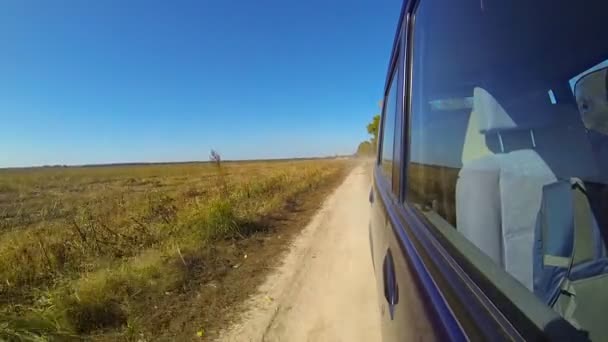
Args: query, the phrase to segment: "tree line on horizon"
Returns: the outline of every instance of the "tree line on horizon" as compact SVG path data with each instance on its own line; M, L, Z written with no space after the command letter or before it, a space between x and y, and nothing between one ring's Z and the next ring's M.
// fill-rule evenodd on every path
M373 116L372 121L367 124L366 128L369 135L371 136L369 140L362 141L357 148L356 155L361 157L372 156L374 155L377 149L378 132L379 128L380 116L381 115L377 114Z

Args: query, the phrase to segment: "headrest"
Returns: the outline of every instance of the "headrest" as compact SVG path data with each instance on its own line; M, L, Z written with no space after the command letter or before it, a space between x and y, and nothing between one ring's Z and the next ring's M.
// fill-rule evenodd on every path
M475 87L474 89L473 104L473 109L478 116L478 124L479 132L483 134L491 133L491 132L499 130L508 130L517 128L517 125L501 105L496 100L496 99L483 88Z
M515 102L513 96L509 102L505 104L500 104L493 95L482 88L474 87L473 110L477 115L479 132L483 134L487 134L499 132L504 133L511 131L521 131L548 127L553 126L570 126L582 129L582 121L578 109L574 103L564 103L554 104L549 101L549 97L547 93L541 91L531 92L517 96Z

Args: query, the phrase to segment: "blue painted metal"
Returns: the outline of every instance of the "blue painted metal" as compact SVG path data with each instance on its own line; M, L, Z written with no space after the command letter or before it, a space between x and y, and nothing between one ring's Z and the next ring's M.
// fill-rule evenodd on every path
M377 169L374 173L375 182L386 208L389 218L393 224L394 233L399 237L399 242L403 252L407 253L406 257L412 264L416 272L413 277L419 279L427 297L431 300L433 310L437 315L437 321L435 325L439 325L445 332L451 341L464 341L468 340L451 309L449 307L443 295L424 264L418 252L412 243L411 238L406 235L405 228L400 225L400 220L396 211L395 205L390 195L390 191L385 179L379 175L381 170Z

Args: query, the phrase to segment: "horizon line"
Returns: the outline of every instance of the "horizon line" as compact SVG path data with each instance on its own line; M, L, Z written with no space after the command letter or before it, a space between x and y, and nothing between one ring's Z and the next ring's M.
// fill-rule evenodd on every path
M215 161L205 160L186 160L184 161L153 161L117 162L101 163L79 164L49 164L25 166L14 166L0 167L0 170L17 170L21 169L68 168L102 167L127 166L165 165L174 164L203 164L212 163ZM319 156L297 157L264 158L240 159L229 159L221 160L221 162L253 162L276 161L303 160L326 159L345 157L351 157L355 154L335 154L333 155Z

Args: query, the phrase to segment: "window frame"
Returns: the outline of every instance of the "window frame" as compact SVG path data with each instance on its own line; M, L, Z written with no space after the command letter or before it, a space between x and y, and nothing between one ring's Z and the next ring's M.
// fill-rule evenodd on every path
M404 63L402 63L402 49L403 45L401 41L402 34L400 32L395 42L396 46L393 52L384 92L381 117L379 125L378 144L376 163L380 173L390 187L394 196L400 199L401 191L402 179L400 170L403 164L402 151L404 151L403 142L404 130L396 124L403 121L403 85ZM382 168L382 163L384 148L384 136L386 128L387 104L393 82L396 81L395 96L395 109L393 140L393 146L392 157L393 163L391 171L391 177L387 177ZM399 157L399 163L396 163L396 157ZM396 134L399 129L399 135Z
M399 202L403 203L406 199L408 177L407 172L409 166L411 153L410 152L410 130L411 94L412 72L411 74L412 55L413 51L412 46L412 35L413 19L412 13L416 10L418 0L411 0L404 8L405 12L403 18L401 33L402 38L401 47L402 48L401 55L403 56L402 63L402 79L401 84L402 90L400 95L402 106L401 114L402 118L401 150L400 167Z
M381 117L379 125L378 144L378 150L376 164L379 165L381 164L383 158L384 146L384 136L386 128L386 118L387 102L390 92L390 88L392 84L392 81L395 75L394 73L394 69L391 67L389 75L390 77L385 88L383 99L382 110ZM394 140L393 142L393 148L394 146Z
M405 111L405 68L407 56L405 49L406 43L405 39L406 37L405 30L403 27L399 32L397 51L397 60L395 66L395 75L392 77L397 77L396 111L395 118L395 127L393 157L392 180L392 191L397 198L401 201L403 197L402 186L405 179L402 172L405 167L406 154L409 155L406 151L404 138L407 134L406 118Z

